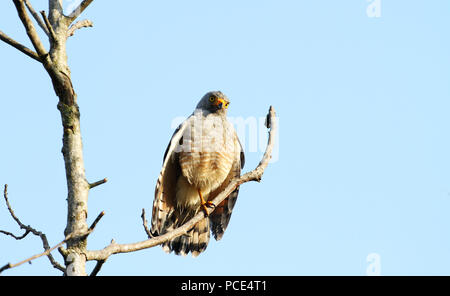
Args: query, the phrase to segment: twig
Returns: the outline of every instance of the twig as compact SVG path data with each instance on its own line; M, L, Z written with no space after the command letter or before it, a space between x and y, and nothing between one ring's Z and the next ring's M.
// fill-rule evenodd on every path
M28 16L24 3L22 0L13 0L14 3L19 16L26 30L26 32L36 51L39 56L41 57L46 56L47 52L40 39L38 35L32 22Z
M4 32L0 31L0 40L1 40L17 49L28 56L39 62L42 62L41 59L37 53L23 45L9 37Z
M89 233L93 232L97 224L100 220L105 214L105 213L103 210L97 217L91 225L88 230Z
M207 214L205 211L201 211L182 226L160 236L154 237L144 241L128 244L120 244L112 243L103 249L92 251L86 251L85 255L87 260L96 260L98 261L105 260L113 254L132 252L145 249L159 245L178 236L185 234L197 223L212 212L215 208L207 208ZM251 181L260 181L265 169L270 161L274 144L274 136L277 131L277 124L275 110L271 107L270 107L267 120L266 121L266 126L270 129L268 143L267 147L262 159L256 168L252 171L245 174L238 178L233 179L225 189L212 200L212 204L219 204L232 192L239 186L244 183Z
M16 239L16 240L20 240L26 237L30 232L30 231L28 228L24 233L23 235L19 236L17 236L12 233L2 230L0 230L0 233L2 233L6 235L8 235Z
M90 275L90 276L94 277L92 276L97 276L98 272L99 272L103 265L106 261L107 260L98 260L96 264Z
M9 263L0 268L0 273L5 270L19 266L24 263L29 262L33 260L43 256L48 256L50 259L51 252L57 248L59 248L60 252L65 256L68 255L63 252L62 245L71 239L76 239L76 238L88 236L89 234L93 232L96 226L105 213L103 210L97 217L86 232L81 234L72 233L65 237L65 239L56 245L51 248L46 248L46 251L35 255L19 262L14 264ZM18 223L22 225L18 219L16 218L11 209L7 200L8 209L10 210L11 215L14 215L13 218L17 219ZM65 272L65 268L56 263L60 266L59 270ZM33 232L33 228L30 228L30 231ZM48 246L48 241L47 244Z
M144 229L146 232L148 236L148 238L152 238L154 237L150 230L149 230L147 222L145 215L145 209L142 209L142 212L141 217L143 221L143 225Z
M67 241L71 239L75 239L84 238L88 236L94 231L96 226L101 219L105 214L105 213L103 210L96 218L86 232L83 233L78 235L73 235L67 239L66 237L65 241ZM66 250L62 247L60 248L59 249L60 253L65 257L67 256L67 254Z
M4 186L4 191L3 195L9 212L12 217L20 227L22 229L28 229L17 217L12 209L12 208L9 202L8 195L8 186L6 183Z
M93 183L89 183L89 188L91 189L98 186L103 184L107 182L108 181L107 178L105 178L101 180Z
M28 0L24 0L25 4L29 11L32 15L38 24L40 26L47 36L50 36L49 30L47 28L45 24L42 20L39 15L34 9L31 4Z
M73 22L93 1L94 0L83 0L78 7L73 10L69 15L68 17L71 22Z
M93 27L93 22L87 19L79 21L78 21L69 28L67 32L67 38L73 36L76 30L77 30L84 27Z
M65 268L60 265L53 257L50 252L46 253L50 248L47 238L45 234L39 231L28 225L28 226L24 225L15 214L9 202L8 195L8 186L9 185L5 184L4 189L4 193L3 195L9 212L12 217L21 229L25 229L25 233L22 236L18 237L8 232L4 231L0 231L1 233L12 236L17 240L20 240L26 237L29 233L33 233L35 235L40 237L42 241L43 246L46 251L38 257L48 254L48 258L53 267L61 271L65 271ZM10 268L16 265L9 267Z
M67 239L65 240L82 238L86 237L94 231L96 226L101 219L105 214L105 213L103 210L96 218L86 232L76 236L74 235ZM59 251L63 257L68 257L66 256L70 253L62 246L58 248Z
M51 256L51 254L50 253L55 249L59 247L72 237L72 235L69 235L62 241L58 244L53 247L46 250L46 251L39 254L37 254L31 257L14 264L9 263L4 266L1 268L0 269L0 273L4 271L5 270L19 266L23 264L24 263L29 262L42 256ZM64 272L65 272L65 268L61 266L59 267L61 268L57 268Z
M44 10L40 12L47 28L50 34L50 38L52 42L56 42L57 38L53 28L46 15L45 11Z

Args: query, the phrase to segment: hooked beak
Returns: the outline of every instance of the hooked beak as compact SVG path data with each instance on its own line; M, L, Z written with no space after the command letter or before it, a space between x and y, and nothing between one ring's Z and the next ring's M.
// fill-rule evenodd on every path
M226 106L226 104L225 100L224 100L220 98L219 97L216 101L216 104L215 105L220 109L221 109Z

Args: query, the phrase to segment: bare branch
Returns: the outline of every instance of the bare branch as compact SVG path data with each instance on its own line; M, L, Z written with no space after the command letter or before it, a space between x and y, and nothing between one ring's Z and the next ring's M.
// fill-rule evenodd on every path
M52 42L56 42L56 35L53 28L48 19L46 15L45 11L41 11L40 14L41 12L42 17L44 20L46 27L50 34L50 39Z
M19 266L24 263L29 262L33 260L43 256L47 256L52 258L51 252L57 248L60 248L60 253L65 257L67 255L62 247L68 240L87 236L94 231L96 226L105 213L103 210L97 217L89 228L87 232L80 234L72 233L65 237L65 239L56 245L52 247L45 247L45 251L14 264L9 263L0 268L0 273L5 270ZM10 207L9 203L7 199L7 193L5 197L7 203L8 209L15 220L22 226L27 228L27 230L32 232L36 230L28 226L23 226L23 225L14 214L14 213ZM64 272L67 270L56 262L55 261L54 267ZM45 243L48 245L45 235L39 232L45 239ZM5 193L6 191L7 185L5 185ZM101 266L97 269L100 270Z
M8 232L4 231L0 231L2 233L13 237L18 240L25 238L30 232L37 236L41 238L45 252L40 254L37 258L44 255L47 255L49 260L53 267L64 272L65 268L60 265L53 257L50 253L52 249L50 247L47 238L45 234L39 231L28 225L28 226L24 225L20 220L15 214L9 202L7 189L9 185L5 184L4 189L4 193L3 195L9 212L13 219L14 219L21 229L25 229L25 233L22 236L18 237ZM16 264L12 265L8 264L9 268L11 268L20 265L25 262L21 262L20 264Z
M0 40L1 40L17 49L28 56L39 62L42 62L40 57L39 57L37 53L23 45L14 40L5 34L4 32L0 31Z
M12 217L20 227L22 229L27 229L27 226L26 226L22 223L21 222L17 217L14 212L9 202L8 195L8 186L6 183L4 186L4 193L3 195L9 212Z
M50 257L51 255L50 253L55 249L59 247L72 237L72 235L68 235L65 240L62 241L58 244L51 248L50 248L43 252L39 254L37 254L31 257L14 264L9 263L4 266L0 269L0 273L4 271L5 270L19 266L23 264L24 263L29 262L33 260L43 256L47 256ZM54 264L54 267L64 272L65 272L66 269L58 264L57 265L56 267Z
M2 233L6 235L8 235L16 239L16 240L20 240L26 237L30 232L30 230L25 230L24 234L20 236L17 236L12 233L2 230L0 230L0 233Z
M45 24L42 20L39 15L34 9L29 1L30 0L24 0L26 6L31 14L34 18L38 24L40 26L47 36L49 36L49 32Z
M93 22L87 19L79 21L78 21L69 28L67 34L67 38L73 36L76 30L77 30L84 27L93 27Z
M93 270L90 275L91 277L92 275L92 277L97 275L103 265L106 261L107 260L98 260Z
M103 210L97 217L91 225L88 230L88 234L89 233L93 232L96 226L101 219L105 214L105 213Z
M68 17L72 23L78 16L80 16L83 11L94 1L92 0L83 0L78 7L73 10Z
M14 3L19 16L26 30L26 32L36 51L39 56L41 57L46 56L47 52L42 43L38 35L32 22L28 16L23 0L13 0Z
M105 214L105 213L103 210L97 217L88 229L87 231L81 234L77 235L72 235L68 238L66 237L65 241L67 241L70 239L75 239L84 238L86 237L94 231L96 226L101 219ZM65 249L64 247L60 246L58 249L61 254L63 257L67 257L67 256L70 252Z
M101 180L93 183L89 183L89 188L91 189L98 186L103 184L107 182L108 181L107 178L105 178Z
M102 250L90 251L86 251L85 255L87 260L98 260L96 261L106 260L111 254L126 253L145 249L159 245L178 236L185 234L197 223L207 215L210 215L214 210L214 208L207 208L206 211L201 211L182 226L168 233L139 242L128 244L117 244L113 242ZM256 168L252 171L245 174L238 178L233 179L225 189L212 200L212 204L219 204L232 192L239 186L244 183L251 181L260 181L265 169L270 161L274 144L274 137L277 132L277 127L276 114L274 108L270 107L266 122L266 126L270 129L268 143L267 147L262 159Z
M142 212L141 217L143 221L143 226L145 231L146 231L148 238L152 238L154 237L152 233L151 232L148 227L147 222L145 215L145 209L142 209Z

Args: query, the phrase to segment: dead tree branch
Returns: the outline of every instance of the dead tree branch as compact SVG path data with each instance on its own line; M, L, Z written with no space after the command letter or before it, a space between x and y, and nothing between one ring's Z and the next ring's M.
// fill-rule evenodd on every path
M97 217L91 225L88 230L88 234L89 234L94 231L95 228L98 223L105 214L105 213L103 210Z
M67 37L70 37L74 35L75 31L81 28L86 27L93 27L93 22L87 19L79 21L78 21L69 28L67 33Z
M20 236L17 236L10 232L2 230L0 230L0 233L2 233L6 235L10 236L17 240L20 240L26 237L30 232L30 230L25 230L24 234Z
M93 183L89 183L89 188L91 189L98 186L103 184L107 182L108 181L107 178L105 178L103 179Z
M59 247L63 244L67 242L68 239L72 238L72 236L68 236L68 237L55 246L46 250L43 253L37 254L31 257L14 264L9 263L4 266L0 268L0 273L1 273L6 270L12 268L19 266L27 262L29 262L33 260L43 256L47 256L50 257L53 250ZM54 267L64 272L67 270L56 262L57 266L54 265Z
M21 0L13 0L14 3L19 16L26 30L26 32L36 51L39 56L41 57L46 56L47 52L42 43L38 35L32 22L27 13L25 5L23 1Z
M77 8L76 8L70 13L68 17L71 23L72 22L73 22L93 1L94 0L83 0Z
M51 42L55 42L57 40L55 32L46 15L45 11L41 11L40 14L41 12L42 17L44 20L45 25L49 33L48 37L49 35Z
M48 256L53 266L61 271L66 272L66 268L63 267L52 258L51 252L57 248L59 248L68 241L72 239L84 238L94 231L96 226L106 212L102 211L94 221L89 228L87 232L79 234L80 233L72 233L65 237L65 239L56 245L50 248L47 240L45 235L33 229L32 227L23 225L20 221L15 215L11 208L7 199L7 185L5 185L5 197L7 204L8 209L16 222L19 223L20 227L26 229L26 233L24 234L22 238L26 236L30 232L41 237L43 241L45 250L44 252L37 254L14 264L8 263L0 268L0 274L4 271L21 265L27 262L31 262L33 260L43 256ZM68 254L60 253L66 258Z
M0 269L0 274L4 270L20 265L24 263L45 255L47 256L49 260L53 267L64 272L65 268L60 265L53 257L50 253L55 248L50 248L47 238L45 234L35 229L29 225L28 226L22 223L18 217L15 214L9 202L8 195L8 186L9 185L5 184L4 189L4 193L3 195L9 212L14 221L19 225L20 229L24 229L25 233L21 236L16 236L11 233L6 231L0 230L0 233L14 237L16 240L20 240L26 237L30 233L40 237L42 241L43 245L45 251L36 257L34 256L30 259L25 260L16 264L11 265L9 263Z
M26 6L29 11L33 17L36 21L39 26L40 26L47 36L50 34L45 24L42 20L39 15L34 9L29 1L30 0L24 0Z
M105 262L107 261L105 260L100 260L98 261L97 261L96 265L92 271L90 275L91 277L92 275L92 277L97 275L100 270Z
M17 49L28 56L39 62L42 62L41 59L37 53L27 47L23 45L11 38L7 35L4 32L0 31L0 40L1 40Z
M148 229L148 225L145 214L145 209L142 209L142 212L141 217L143 222L143 226L146 233L148 237L148 238L152 238L154 237L149 228Z

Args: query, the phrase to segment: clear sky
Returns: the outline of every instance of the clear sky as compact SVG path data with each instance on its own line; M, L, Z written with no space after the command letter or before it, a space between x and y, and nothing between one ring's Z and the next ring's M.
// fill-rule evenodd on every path
M446 0L424 1L397 0L307 1L233 1L136 1L132 3L96 0L82 15L94 21L94 28L78 30L68 41L69 63L81 113L86 173L91 183L108 176L108 183L92 190L89 197L89 224L103 210L107 213L89 238L89 249L102 249L113 238L120 243L130 243L146 239L140 216L142 207L150 217L155 183L161 167L163 154L172 133L174 119L190 114L203 94L210 90L222 90L230 99L229 116L246 119L265 117L270 104L278 111L280 125L278 159L267 168L261 183L243 184L228 230L221 241L211 241L206 251L197 258L167 255L158 247L130 254L111 256L101 271L101 275L364 275L375 266L375 272L384 275L450 275L450 269L450 44L450 2ZM48 77L41 65L4 43L0 43L0 185L9 184L9 200L22 222L46 233L52 246L62 240L67 215L65 173L61 150L62 129L55 95ZM41 239L31 236L20 242L0 235L0 265L21 260L42 251ZM31 47L11 1L0 1L0 30ZM45 257L8 271L6 275L59 275ZM245 171L254 169L263 153L261 146L251 150L251 136L247 133ZM2 200L0 204L0 229L22 234L9 215ZM47 1L34 1L35 10L47 9ZM75 1L65 1L66 10ZM62 262L61 256L55 251L55 258Z

